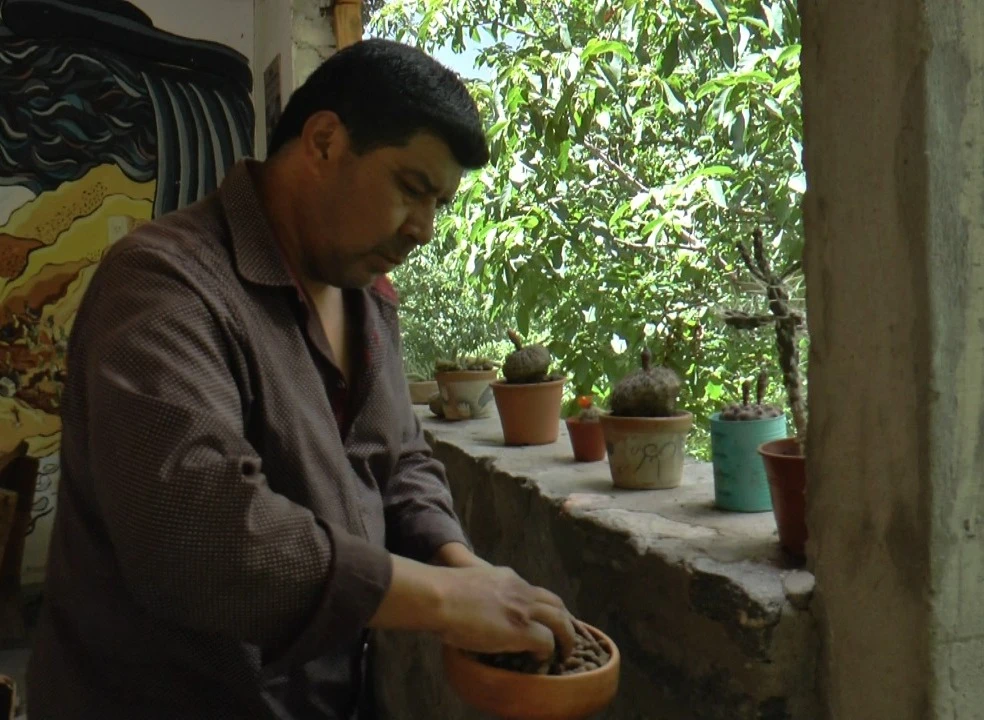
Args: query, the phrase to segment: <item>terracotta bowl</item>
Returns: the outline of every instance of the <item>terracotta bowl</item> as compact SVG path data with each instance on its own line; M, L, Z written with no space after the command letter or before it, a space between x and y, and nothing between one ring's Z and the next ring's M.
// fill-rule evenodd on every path
M600 668L569 676L552 676L518 673L492 667L457 649L445 646L443 654L445 673L452 688L470 706L504 720L578 720L592 716L607 707L615 696L619 685L620 656L617 646L601 631L589 625L582 623L612 655L607 664Z

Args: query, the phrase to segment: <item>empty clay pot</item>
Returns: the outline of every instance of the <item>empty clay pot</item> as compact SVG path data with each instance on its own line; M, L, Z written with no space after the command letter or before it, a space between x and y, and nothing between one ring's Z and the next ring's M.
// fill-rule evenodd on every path
M759 447L769 484L773 511L778 528L780 543L790 554L800 559L805 558L805 545L807 537L807 530L805 516L805 491L806 487L805 458L796 438L785 438L764 443Z
M559 438L560 413L565 379L541 383L513 384L502 382L493 383L492 388L501 423L505 445L541 445L555 442Z
M606 452L604 433L600 421L582 422L578 417L570 417L566 419L566 423L575 459L580 462L594 462L604 459Z
M498 375L497 370L467 370L465 371L440 372L435 375L442 401L445 418L449 420L461 420L488 417L493 399L490 385Z
M669 489L681 485L687 435L692 427L693 418L691 413L683 411L672 417L627 417L603 415L601 421L605 437L611 473L615 487L626 489Z
M452 688L470 706L505 720L581 720L601 711L611 703L618 689L620 666L620 656L617 646L597 628L581 623L612 653L609 662L600 668L572 675L558 676L527 674L504 670L486 665L465 652L445 646L443 656L445 673Z
M416 405L427 405L431 396L438 391L438 386L436 380L428 380L426 381L409 381L408 386L411 398L411 402Z

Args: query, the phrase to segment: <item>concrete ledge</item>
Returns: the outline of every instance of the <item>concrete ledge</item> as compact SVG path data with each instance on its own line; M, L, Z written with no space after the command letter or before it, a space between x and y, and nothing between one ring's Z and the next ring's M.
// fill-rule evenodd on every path
M564 426L556 445L522 448L504 448L498 418L457 423L438 422L423 409L419 412L437 456L445 464L458 512L477 552L493 563L510 566L530 581L557 591L576 615L606 630L621 647L624 665L620 695L604 717L678 720L809 720L819 715L815 694L816 640L813 620L808 611L813 576L784 564L772 514L727 514L714 509L711 465L689 461L681 488L659 491L619 491L612 487L607 463L575 464ZM430 638L393 635L379 638L377 692L386 718L476 718L480 715L462 706L443 683L438 645Z

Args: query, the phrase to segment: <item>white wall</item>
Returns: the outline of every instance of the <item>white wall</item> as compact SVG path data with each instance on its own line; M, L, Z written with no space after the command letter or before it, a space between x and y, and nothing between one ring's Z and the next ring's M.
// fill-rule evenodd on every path
M292 39L292 15L291 0L244 0L253 2L254 16L254 27L253 50L251 55L254 80L253 100L256 113L255 155L259 158L265 158L266 142L265 96L264 91L264 71L277 54L280 53L281 93L281 108L285 106L293 87Z
M207 40L224 44L241 53L252 61L254 52L254 33L253 0L130 0L149 15L157 28L185 37Z

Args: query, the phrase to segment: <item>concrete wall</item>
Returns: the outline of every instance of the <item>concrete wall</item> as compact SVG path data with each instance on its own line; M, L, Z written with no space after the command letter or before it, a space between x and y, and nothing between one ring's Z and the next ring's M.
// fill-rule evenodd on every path
M809 322L811 327L809 469L808 492L811 557L818 581L814 607L821 623L824 685L828 717L842 719L984 718L984 564L981 505L984 352L984 79L984 5L943 0L804 0L801 4L804 33L805 160L808 184L805 207Z
M478 553L497 565L508 565L532 582L557 592L576 616L603 629L618 643L623 659L620 691L613 705L599 717L617 720L816 720L815 671L816 646L813 617L804 609L813 586L810 574L786 568L779 550L772 514L727 514L713 509L713 486L709 464L688 463L683 486L670 491L614 491L606 463L574 464L565 429L555 445L504 449L497 417L463 423L426 422L438 458L446 464L457 510ZM481 716L463 705L445 683L436 639L395 633L382 636L377 689L387 720L475 720Z

